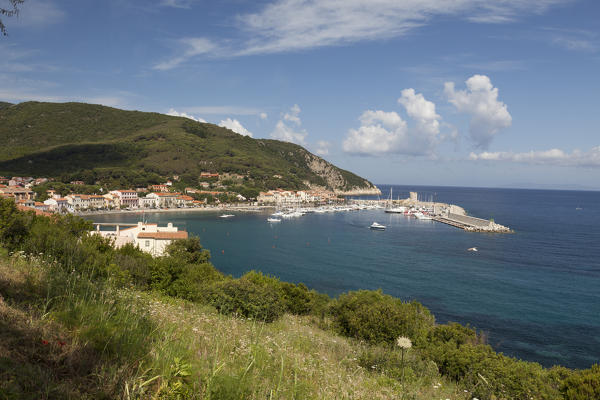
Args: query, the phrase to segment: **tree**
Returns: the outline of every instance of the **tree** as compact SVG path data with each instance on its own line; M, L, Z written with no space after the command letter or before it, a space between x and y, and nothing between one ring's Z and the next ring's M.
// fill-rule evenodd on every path
M18 6L22 4L25 0L8 0L10 4L11 8L6 8L0 7L0 16L11 17L18 15L19 11ZM0 17L0 33L5 36L7 35L6 28Z

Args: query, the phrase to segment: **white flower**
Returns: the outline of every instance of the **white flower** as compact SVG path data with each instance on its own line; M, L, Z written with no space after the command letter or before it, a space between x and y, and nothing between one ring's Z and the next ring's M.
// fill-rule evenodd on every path
M406 337L400 336L397 340L396 342L397 346L403 349L408 349L412 347L412 343L410 339Z

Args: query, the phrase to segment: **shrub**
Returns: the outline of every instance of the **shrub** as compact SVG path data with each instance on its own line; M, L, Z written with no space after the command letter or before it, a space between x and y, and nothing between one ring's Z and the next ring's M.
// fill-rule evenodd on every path
M215 283L209 287L204 297L205 301L213 306L223 314L232 314L264 321L271 322L280 317L285 311L285 304L278 290L270 286L257 284L248 279L230 279Z
M198 238L194 237L189 239L172 242L167 248L167 255L157 259L151 259L149 265L151 270L150 284L152 288L170 296L183 298L188 300L197 301L201 300L207 287L214 282L224 279L224 275L215 268L210 262L210 253L202 248Z
M576 372L564 380L560 388L560 391L566 400L583 400L600 399L600 364L595 364L589 369Z
M317 314L324 310L326 305L330 300L328 296L309 289L302 283L297 284L286 282L282 282L277 278L252 270L240 278L250 281L257 285L270 288L279 292L284 304L285 311L292 314L297 315Z
M427 334L434 324L434 318L426 308L416 301L407 303L388 295L383 294L381 290L375 291L360 290L341 295L333 305L331 311L335 326L340 334L364 340L370 343L384 343L393 344L399 335L408 337L414 342L419 343L425 340Z
M427 337L427 342L421 346L422 354L435 362L438 366L440 373L458 382L476 397L480 399L507 398L528 400L532 398L549 400L560 398L557 388L556 380L537 363L520 361L497 353L472 329L456 323L451 323L446 325L439 325L430 331Z

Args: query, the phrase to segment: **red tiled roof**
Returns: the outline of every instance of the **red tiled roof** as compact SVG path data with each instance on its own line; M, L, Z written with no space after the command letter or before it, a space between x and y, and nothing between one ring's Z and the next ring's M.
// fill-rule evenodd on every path
M184 231L178 231L176 232L140 232L137 237L139 239L162 239L169 240L188 239L188 232Z

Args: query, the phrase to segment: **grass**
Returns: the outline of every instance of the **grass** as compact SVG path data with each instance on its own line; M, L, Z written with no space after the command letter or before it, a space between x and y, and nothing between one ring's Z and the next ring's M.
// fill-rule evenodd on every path
M376 364L378 349L355 340L337 336L327 328L328 322L314 318L287 315L271 324L218 314L213 308L155 294L107 285L96 286L80 275L59 273L43 258L26 258L20 255L0 254L0 399L118 398L267 399L382 399L396 398L419 399L466 399L469 395L438 375L436 368L427 367L409 351L406 356L407 378L404 392L394 373Z

